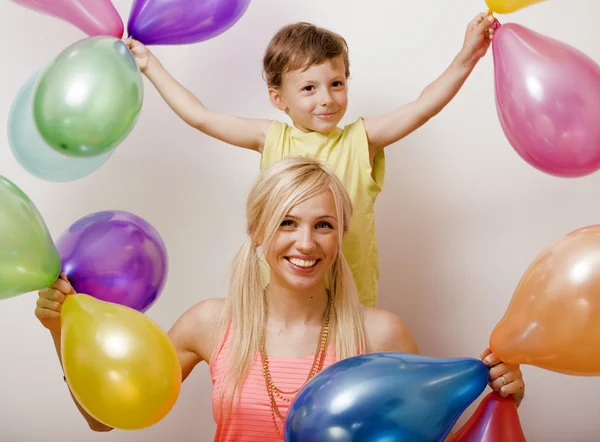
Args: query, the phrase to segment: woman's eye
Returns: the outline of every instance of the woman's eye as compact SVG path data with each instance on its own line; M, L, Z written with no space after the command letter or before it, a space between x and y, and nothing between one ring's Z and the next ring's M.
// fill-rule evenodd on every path
M334 227L328 222L322 221L317 224L317 228L326 228L331 229Z

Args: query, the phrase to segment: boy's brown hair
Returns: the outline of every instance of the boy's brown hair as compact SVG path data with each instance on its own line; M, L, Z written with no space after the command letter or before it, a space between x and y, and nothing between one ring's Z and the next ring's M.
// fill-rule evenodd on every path
M282 28L274 35L265 52L263 59L263 67L265 79L269 87L277 88L281 86L282 75L287 72L302 68L307 69L311 66L320 64L339 56L343 56L346 78L350 76L349 65L348 47L344 38L333 32L306 22L293 23Z

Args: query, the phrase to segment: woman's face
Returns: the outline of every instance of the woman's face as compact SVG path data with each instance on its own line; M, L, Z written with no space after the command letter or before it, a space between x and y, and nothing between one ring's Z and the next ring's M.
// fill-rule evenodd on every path
M277 230L266 253L266 259L271 269L271 282L290 288L303 289L325 284L326 277L336 257L339 245L338 220L333 196L330 190L326 190L293 207L288 213Z

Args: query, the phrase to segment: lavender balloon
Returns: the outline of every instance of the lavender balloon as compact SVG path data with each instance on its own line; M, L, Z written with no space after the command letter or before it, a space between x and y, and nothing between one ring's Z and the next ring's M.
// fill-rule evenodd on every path
M167 254L165 246L159 234L148 222L133 214L122 211L104 211L91 214L80 219L61 235L56 243L62 262L63 269L76 292L87 294L101 300L124 305L145 312L157 300L165 284L167 272Z
M128 32L129 36L147 45L173 45L194 43L210 39L224 32L236 23L248 8L250 0L134 0L128 23Z
M551 175L566 177L577 177L586 175L600 169L600 66L593 60L575 48L517 24L509 23L501 26L495 31L493 43L493 54L495 70L495 83L496 105L500 122L505 134L515 151L532 166Z

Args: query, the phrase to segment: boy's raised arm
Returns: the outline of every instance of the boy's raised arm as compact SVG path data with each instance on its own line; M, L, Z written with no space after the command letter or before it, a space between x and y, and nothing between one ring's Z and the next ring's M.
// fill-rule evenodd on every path
M132 53L140 69L153 84L164 100L179 117L191 126L212 137L227 143L244 148L261 152L264 144L267 131L272 121L265 119L255 119L239 117L225 113L208 110L196 96L183 86L166 70L155 56L142 44L136 40L126 39L125 41Z
M372 158L378 151L410 134L440 112L455 96L461 88L477 63L485 54L490 45L493 32L492 25L495 19L486 13L481 13L470 22L467 29L463 46L460 52L446 70L434 81L426 87L415 101L409 103L390 113L377 117L364 119L365 129L369 140L370 154Z

